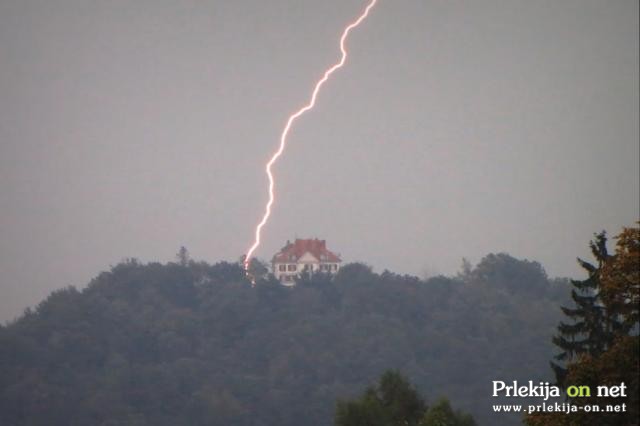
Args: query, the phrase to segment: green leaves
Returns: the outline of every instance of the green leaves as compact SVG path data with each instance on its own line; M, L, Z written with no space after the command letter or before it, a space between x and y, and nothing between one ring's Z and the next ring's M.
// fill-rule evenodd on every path
M640 375L639 358L638 316L640 293L640 228L624 228L617 238L618 242L614 256L608 253L606 245L606 234L602 232L596 235L590 246L598 266L579 259L579 263L588 272L588 278L582 281L573 281L572 298L576 307L562 309L565 315L574 320L572 324L560 323L558 330L559 334L553 337L553 343L563 351L554 358L564 364L550 363L558 383L566 388L570 385L586 385L593 389L603 385L618 385L624 382L629 390L629 397L624 399L591 398L571 398L572 404L599 406L601 413L597 415L580 411L569 415L554 413L527 415L526 422L530 426L575 425L592 425L597 426L627 424L636 424L639 415L638 379ZM622 413L606 413L606 405L625 403L628 409Z
M335 426L476 426L472 416L452 409L449 402L446 398L441 398L429 409L416 389L396 370L388 370L380 377L378 385L367 388L360 398L350 401L338 401L336 408L335 421Z
M454 411L451 407L449 401L445 398L441 398L432 406L424 416L419 426L475 426L476 424L472 416L459 411Z
M507 416L491 417L486 386L494 376L538 375L540 365L549 357L548 330L559 321L559 295L566 284L549 282L538 264L502 255L487 256L476 269L470 266L464 279L439 276L426 280L387 271L379 275L363 264L346 265L333 278L319 273L290 289L267 277L251 286L240 264L222 262L212 265L183 258L167 264L126 261L100 274L84 290L66 289L57 292L16 321L0 329L0 425L84 426L90 424L214 425L254 426L258 424L287 426L331 424L337 399L358 393L392 367L408 372L416 387L437 395L455 396L456 403L488 424L514 421ZM406 381L393 372L383 376L363 401L342 402L341 417L360 419L368 426L407 420L418 426L425 412L424 402ZM53 421L45 412L48 405L66 419Z

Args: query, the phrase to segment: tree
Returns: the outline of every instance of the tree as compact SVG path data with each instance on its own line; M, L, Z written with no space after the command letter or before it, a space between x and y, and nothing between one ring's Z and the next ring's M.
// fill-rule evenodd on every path
M269 273L269 268L266 262L262 261L255 257L252 257L249 262L247 269L245 272L246 276L253 282L260 279L266 279ZM239 259L238 264L244 269L245 265L246 255L242 255Z
M360 398L353 401L338 401L335 419L336 426L445 426L475 426L475 422L470 415L452 409L449 402L446 398L442 398L431 408L427 410L427 405L418 392L397 370L389 370L382 375L377 386L369 387Z
M399 425L417 426L426 409L426 405L417 391L408 381L405 377L395 370L389 370L382 375L377 386L369 387L360 398L354 401L338 401L336 411L335 422L336 426L376 426Z
M571 319L572 323L561 322L557 327L558 333L551 341L563 351L554 357L563 364L571 361L583 354L594 356L601 354L610 345L613 338L611 322L600 300L600 272L604 265L610 258L606 245L607 239L605 231L595 235L595 239L589 243L593 255L597 262L597 266L578 258L579 265L587 271L588 277L584 280L571 280L573 288L570 295L576 307L561 307L564 314ZM567 369L560 364L552 361L551 366L555 374L557 383L564 387Z
M564 413L539 413L527 415L524 423L529 426L603 426L636 425L639 414L639 395L638 391L640 374L640 348L638 336L623 336L616 339L610 348L598 357L586 355L576 362L569 365L567 371L567 383L578 384L594 390L599 386L618 386L623 382L626 387L626 397L598 397L593 390L590 397L575 398L570 401L573 405L584 406L599 406L599 412L586 412L582 410L568 414ZM626 410L621 412L607 412L607 406L619 406L624 403Z
M190 256L188 250L183 246L181 246L177 254L176 253L176 258L181 266L187 266L190 260Z
M254 257L250 260L248 270L248 274L255 279L261 279L266 277L269 272L268 267L266 263Z
M451 408L450 403L447 398L440 398L426 413L418 426L475 426L476 424L472 416L459 411L455 411Z
M624 335L638 325L640 317L639 313L640 305L640 271L638 267L640 263L640 227L636 228L626 228L616 237L617 241L615 260L606 263L601 272L601 280L603 284L601 290L601 299L608 310L615 312L617 316L616 320L620 324L619 331Z
M337 404L335 419L335 426L387 426L388 414L380 402L373 388L368 388L360 399L356 401L339 401Z
M606 257L597 268L591 267L590 272L596 283L593 298L598 302L593 304L602 314L596 318L601 322L592 326L592 330L580 329L590 331L576 348L580 351L578 356L573 357L564 371L564 384L580 385L595 389L599 386L618 386L623 382L627 389L627 397L599 397L593 392L589 397L569 398L572 404L582 406L600 406L599 414L587 413L582 410L570 414L560 413L551 413L528 415L524 422L530 426L586 425L601 426L628 425L636 424L639 415L640 339L638 335L639 319L638 320L640 281L640 228L624 228L617 238L616 255ZM617 405L626 403L626 412L607 412L607 405ZM591 246L601 255L605 240L601 237ZM596 336L593 330L602 332L601 336ZM597 342L593 335L604 340ZM582 318L589 318L586 314Z
M426 280L390 272L379 274L362 264L346 265L335 275L315 274L293 287L284 287L274 278L258 279L252 287L240 262L221 262L214 265L199 261L182 266L176 261L165 264L127 260L96 276L86 287L56 292L36 308L0 328L0 426L134 425L247 426L257 425L308 426L331 424L336 413L336 399L355 389L364 392L372 376L376 382L364 404L349 404L344 417L360 419L365 426L391 426L394 412L404 414L423 400L404 396L402 380L376 381L382 371L397 365L410 370L413 383L436 389L441 395L454 395L481 424L501 426L515 422L509 415L492 413L486 378L493 376L498 365L503 376L535 376L551 348L547 330L559 322L561 312L555 307L566 302L557 289L534 298L526 289L537 284L542 274L536 273L530 262L496 261L490 274L470 274L468 283L455 278L437 277Z

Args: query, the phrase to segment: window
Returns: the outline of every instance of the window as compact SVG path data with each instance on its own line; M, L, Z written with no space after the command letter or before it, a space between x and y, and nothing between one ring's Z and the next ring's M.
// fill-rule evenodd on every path
M282 264L280 264L278 270L281 271L286 271L286 265Z
M296 271L297 269L296 265L294 264L289 264L287 270L290 271Z

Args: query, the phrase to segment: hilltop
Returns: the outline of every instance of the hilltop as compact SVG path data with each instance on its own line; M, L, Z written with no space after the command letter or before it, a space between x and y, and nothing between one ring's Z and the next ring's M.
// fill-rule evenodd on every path
M569 292L566 280L548 278L540 264L493 253L456 276L425 279L385 272L379 274L362 264L347 264L334 276L320 274L299 281L295 287L284 287L271 277L251 286L239 265L222 262L216 264L188 261L164 264L128 260L97 276L82 291L71 287L53 292L48 298L16 320L0 328L0 423L4 425L181 425L292 426L332 425L336 399L356 396L387 369L397 369L407 375L429 402L446 395L455 406L473 414L480 425L519 424L520 418L491 414L491 380L551 380L548 362L554 352L550 342Z

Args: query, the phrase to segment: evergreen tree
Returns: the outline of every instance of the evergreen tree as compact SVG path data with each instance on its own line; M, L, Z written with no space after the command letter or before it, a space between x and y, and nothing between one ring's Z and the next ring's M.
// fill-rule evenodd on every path
M571 280L572 287L571 297L576 307L561 307L564 314L571 319L572 323L561 322L557 328L559 333L551 339L555 345L563 351L554 357L561 363L551 362L551 366L555 374L557 383L563 388L567 371L563 364L567 363L579 356L585 354L593 356L598 356L608 348L613 338L613 322L600 300L600 271L611 256L608 253L606 245L607 239L606 234L603 230L589 244L598 266L578 258L578 264L587 271L588 277L584 280Z
M181 246L177 254L176 253L176 258L178 262L181 266L187 266L190 260L190 256L188 250L183 246Z
M626 390L624 395L593 394L584 396L569 398L571 404L580 406L580 409L569 414L557 412L542 412L526 415L525 424L532 426L567 426L571 425L600 426L637 425L640 412L639 380L640 376L640 339L638 335L640 290L640 228L625 228L619 236L615 255L609 257L597 270L596 305L601 308L601 322L596 330L601 332L601 341L597 343L594 333L585 334L583 347L577 347L581 352L579 357L569 360L566 366L565 386L577 384L594 389L599 386L608 386L625 384ZM593 245L603 253L604 241L602 237ZM610 411L608 407L624 404L624 409L620 411ZM582 410L588 406L590 410Z

